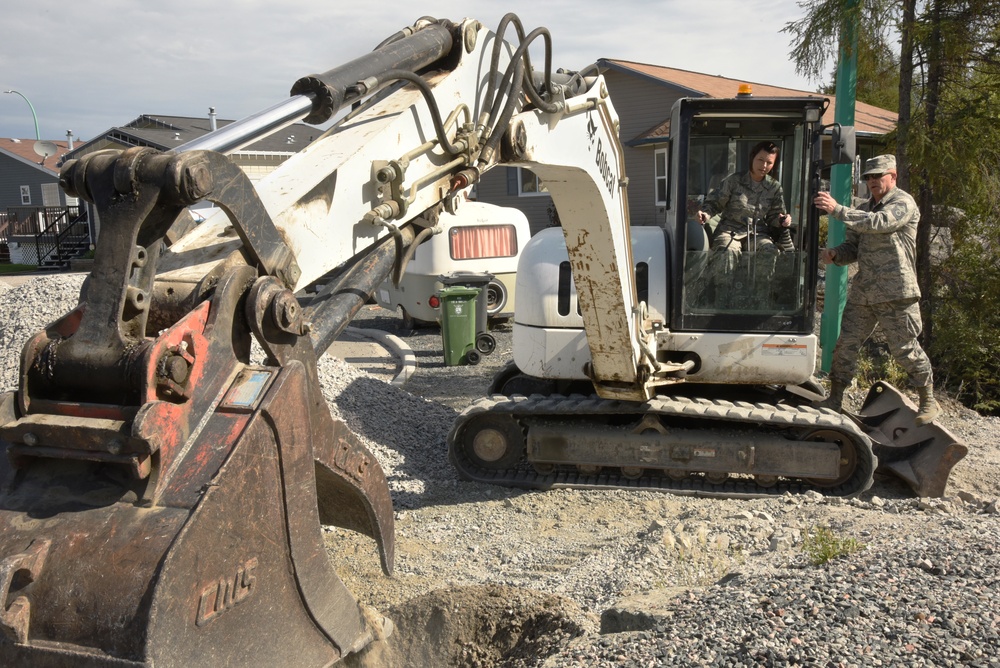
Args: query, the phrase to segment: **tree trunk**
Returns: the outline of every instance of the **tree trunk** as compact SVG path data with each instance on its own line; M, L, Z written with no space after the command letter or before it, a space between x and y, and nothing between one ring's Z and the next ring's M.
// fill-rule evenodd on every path
M917 277L922 296L921 303L924 325L921 341L924 348L929 347L933 337L933 286L930 249L931 229L934 219L933 205L934 201L933 175L928 170L921 182L918 200L921 216L917 232ZM928 47L928 70L926 88L926 132L930 147L937 146L937 112L944 75L944 57L942 39L942 12L941 3L946 0L933 0L929 14L931 29Z
M916 0L903 0L903 14L901 26L901 41L899 86L898 91L899 103L896 151L898 178L897 186L910 193L910 178L909 141L911 118L912 87L914 63L913 58L914 52L913 37Z

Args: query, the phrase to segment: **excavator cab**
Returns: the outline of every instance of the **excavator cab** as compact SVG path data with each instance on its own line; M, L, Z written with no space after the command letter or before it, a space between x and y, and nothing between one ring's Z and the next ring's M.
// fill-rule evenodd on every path
M676 174L669 225L681 239L675 244L672 327L676 330L811 334L815 310L816 262L819 222L816 210L811 205L810 185L819 179L820 140L823 130L820 119L827 100L818 98L754 100L751 114L744 99L680 99L673 109L672 127L679 128L672 141ZM787 230L785 243L779 243L782 230L766 227L760 207L724 245L714 236L720 218L717 214L702 227L697 214L725 177L749 171L751 147L762 141L772 141L778 148L777 161L770 175L781 184L785 208L794 222Z

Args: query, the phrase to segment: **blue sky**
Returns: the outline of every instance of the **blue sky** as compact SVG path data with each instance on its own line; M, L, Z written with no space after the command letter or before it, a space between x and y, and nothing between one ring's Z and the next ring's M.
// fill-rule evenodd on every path
M716 0L712 2L629 0L533 0L482 1L460 5L454 2L352 3L344 0L210 1L178 0L152 4L138 0L34 0L7 4L1 11L5 35L0 42L0 90L16 89L32 102L43 139L61 140L70 129L79 142L144 114L206 116L210 106L224 119L241 119L285 99L293 82L301 76L328 70L366 53L386 37L424 15L457 20L472 16L494 30L506 11L517 13L527 32L544 25L552 34L554 68L580 69L602 57L653 64L812 91L819 85L797 75L789 58L790 36L779 30L804 14L794 0ZM35 138L30 106L18 94L0 95L0 137ZM541 63L541 50L532 47L533 63Z

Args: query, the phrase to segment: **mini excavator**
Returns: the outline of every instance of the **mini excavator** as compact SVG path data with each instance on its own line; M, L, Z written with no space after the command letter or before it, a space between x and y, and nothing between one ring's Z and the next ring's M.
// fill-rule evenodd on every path
M338 577L323 542L322 525L334 525L372 537L385 573L393 572L393 502L380 464L356 434L330 413L319 388L317 361L385 278L398 281L414 248L439 230L441 217L457 214L465 190L495 165L528 166L547 185L559 212L569 259L551 309L561 317L576 318L576 331L552 335L520 314L516 318L516 368L497 382L510 397L468 410L456 424L451 452L464 475L506 483L510 469L545 477L567 468L587 477L608 466L626 487L657 466L671 476L706 476L705 434L716 429L716 452L731 459L713 471L745 470L759 486L790 471L761 465L794 454L797 475L852 492L865 485L876 462L867 437L835 415L791 412L785 432L757 403L662 396L660 387L704 388L684 378L720 378L767 387L806 383L806 374L770 374L765 382L735 372L760 355L803 356L814 352L795 309L812 304L815 237L804 231L802 254L777 269L798 277L794 294L769 297L782 311L745 337L733 319L711 320L724 290L667 288L667 279L700 285L701 265L668 229L669 263L645 261L645 279L636 281L617 117L598 69L552 72L550 34L543 27L526 34L517 16L506 15L494 33L475 20L421 19L348 64L297 80L284 102L165 153L143 147L96 151L64 165L59 179L66 192L90 202L101 221L92 270L82 289L78 306L29 339L22 351L18 387L0 400L0 665L37 667L326 666L363 653L383 631ZM251 181L228 154L298 120L330 128L258 182ZM549 392L579 380L598 396L581 400ZM546 45L543 69L533 70L527 48L540 39ZM522 280L550 271L536 253ZM197 223L190 207L207 200L215 212ZM540 342L566 339L539 355L524 338ZM693 319L680 326L665 317L672 311ZM517 395L527 389L547 392L542 400ZM572 362L569 376L556 367L565 357Z
M829 165L855 162L854 128L821 124L830 100L817 96L772 98L738 94L732 98L680 98L670 114L670 165L662 196L668 202L664 224L629 228L622 151L614 137L601 136L597 142L607 187L598 191L604 200L587 200L547 168L548 153L534 151L529 165L553 196L562 225L536 234L522 251L517 274L513 359L494 379L490 395L465 408L449 434L450 458L465 479L526 488L646 488L696 496L746 498L815 491L829 496L854 497L871 487L876 470L898 476L921 497L942 496L951 470L967 448L939 424L916 426L914 405L897 389L882 381L873 387L859 415L845 415L812 406L825 392L814 376L818 346L815 330L820 220L811 202ZM749 220L739 253L709 245L714 221L703 227L696 216L710 190L727 174L747 172L751 147L763 140L779 145L781 158L777 174L796 224L780 242L756 251L757 220Z

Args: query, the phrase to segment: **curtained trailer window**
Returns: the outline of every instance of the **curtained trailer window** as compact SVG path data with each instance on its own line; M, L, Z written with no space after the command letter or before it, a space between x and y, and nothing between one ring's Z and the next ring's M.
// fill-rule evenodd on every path
M452 229L450 233L450 252L452 259L457 260L496 258L517 256L518 250L518 244L516 230L513 225L482 225L480 226L458 227Z

